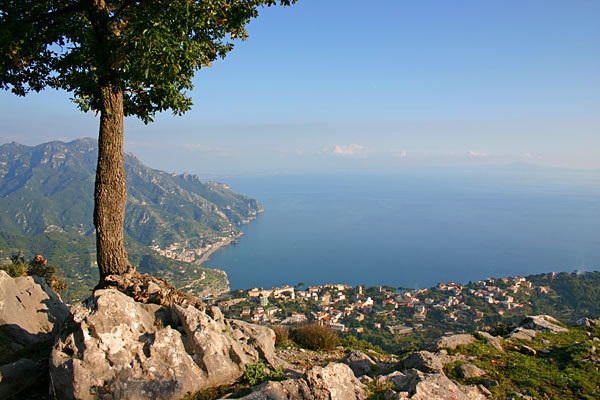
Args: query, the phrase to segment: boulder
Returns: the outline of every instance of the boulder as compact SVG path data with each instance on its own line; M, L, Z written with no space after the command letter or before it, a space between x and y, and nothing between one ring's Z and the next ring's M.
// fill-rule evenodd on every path
M518 327L539 331L558 333L568 332L568 329L559 325L561 323L553 317L546 315L539 315L537 316L528 316L518 324Z
M443 368L443 364L439 357L432 353L428 351L419 351L417 352L411 353L403 363L404 368L409 369L416 369L426 373L437 372L442 372Z
M217 320L195 307L166 306L139 303L116 289L97 290L87 301L73 306L71 311L74 323L71 331L61 334L52 351L50 363L50 373L56 397L62 399L126 398L131 399L181 399L188 391L193 392L206 388L232 383L242 375L246 364L257 362L260 357L270 362L274 360L274 335L270 329L240 322L226 320L216 314Z
M441 373L429 374L413 369L406 372L406 382L404 386L401 390L408 392L408 397L399 397L417 400L430 400L434 399L439 400L447 399L458 400L485 400L489 395L487 389L476 386L463 386L457 384Z
M523 328L519 327L514 330L507 336L507 340L517 340L530 341L534 338L535 338L537 334L535 330Z
M315 399L332 399L348 400L355 399L359 400L367 397L363 386L354 375L349 366L339 363L331 363L324 367L314 367L306 373L306 379Z
M443 349L449 349L453 350L460 346L465 346L476 341L475 337L470 334L458 334L454 335L445 336L439 339L436 344L436 350Z
M358 351L352 351L347 355L343 361L346 364L351 368L357 378L358 377L371 373L373 366L377 364L367 355L362 352Z
M482 376L486 375L486 372L478 367L472 364L462 364L456 367L456 371L459 376L464 379L471 379L478 378Z
M504 351L502 344L502 338L495 336L494 336L487 332L480 331L476 333L477 334L475 335L484 340L495 348L500 351Z
M12 278L4 271L0 270L0 330L11 338L13 342L25 346L53 339L59 329L69 316L69 308L63 304L60 298L46 283L43 278L32 276Z
M481 385L461 385L451 380L442 373L425 373L416 369L410 369L403 373L396 371L384 376L378 378L378 384L392 383L392 389L385 393L385 398L396 399L406 399L429 400L435 399L470 400L484 400L492 395L488 389Z
M337 400L360 400L368 398L364 386L354 375L349 366L339 363L331 363L324 367L316 366L307 371L306 375L301 378L277 382L270 381L256 387L251 394L241 398L247 400L320 400L324 399Z

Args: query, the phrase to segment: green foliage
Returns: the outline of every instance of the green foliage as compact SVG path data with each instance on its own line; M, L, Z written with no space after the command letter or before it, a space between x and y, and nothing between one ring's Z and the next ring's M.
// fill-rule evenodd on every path
M339 343L339 336L329 328L325 326L314 324L306 324L291 331L291 336L292 340L302 347L312 350L333 350Z
M364 351L368 350L373 351L379 354L384 354L385 352L381 347L368 341L363 339L359 339L353 335L346 335L340 338L340 345L347 349Z
M8 275L14 278L23 276L27 276L29 271L28 270L29 268L26 262L24 257L20 254L15 254L11 256L11 263L4 265L0 265L0 269L5 271Z
M246 364L244 373L241 379L242 383L245 383L251 386L257 385L268 380L280 381L286 378L284 373L281 367L278 367L274 370L269 367L263 360L259 360L256 364Z
M17 277L35 275L44 278L49 287L57 293L59 293L65 290L67 286L64 280L58 276L58 269L55 265L50 264L40 255L36 255L32 260L27 263L24 256L20 252L11 256L12 264L0 265L0 269L6 271L10 277Z
M265 5L290 5L294 0L274 0L194 1L178 0L148 3L119 0L108 2L88 2L53 0L28 1L15 0L0 2L0 88L11 89L17 96L49 87L73 92L75 101L82 110L100 111L102 107L103 89L108 82L123 93L125 115L137 116L146 123L151 122L155 113L170 109L175 114L181 114L190 109L192 103L187 94L193 88L192 81L195 72L219 58L224 58L233 47L232 39L244 39L248 36L245 27L250 20L258 16L258 7Z
M268 366L260 359L257 363L253 364L247 364L245 367L245 371L242 377L242 382L249 384L250 386L254 386L259 384L267 380L268 376Z

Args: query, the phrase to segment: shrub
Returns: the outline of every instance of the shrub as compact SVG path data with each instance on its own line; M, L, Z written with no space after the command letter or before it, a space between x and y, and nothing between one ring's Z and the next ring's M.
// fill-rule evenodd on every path
M66 284L63 279L57 276L58 268L48 263L46 259L44 259L42 255L37 255L28 263L26 263L25 258L20 253L12 255L11 258L12 264L0 266L0 268L8 273L8 275L14 278L23 276L36 275L42 277L53 290L58 293L66 289Z
M28 267L26 263L16 260L13 256L13 264L4 265L0 266L0 269L4 270L8 275L14 278L28 275Z
M330 350L335 348L339 343L339 337L330 329L325 326L314 324L307 324L292 331L291 339L302 347L312 350Z
M37 255L29 262L28 275L37 275L43 278L50 287L57 293L66 290L66 284L61 278L57 276L57 267L47 263L47 259L44 259L42 255Z
M344 336L340 340L341 345L348 349L355 350L365 351L369 350L379 354L385 354L385 351L379 346L368 341L363 339L359 339L355 336L351 335Z
M271 326L271 329L273 329L276 338L275 345L279 347L282 346L286 346L289 341L289 330L287 327L280 325L274 325L276 326Z

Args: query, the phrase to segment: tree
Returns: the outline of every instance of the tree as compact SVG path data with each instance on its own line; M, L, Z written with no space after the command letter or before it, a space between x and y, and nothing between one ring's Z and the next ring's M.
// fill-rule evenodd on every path
M79 108L84 111L93 111L100 115L99 148L94 199L94 225L96 229L97 258L101 283L109 274L121 275L131 269L124 245L123 228L126 199L126 186L123 160L124 116L136 116L146 123L152 122L155 113L170 110L178 116L190 109L192 102L187 92L191 90L194 73L218 58L224 58L233 47L232 39L246 39L245 27L251 19L257 17L259 6L291 5L295 0L0 0L0 87L21 96L48 88L61 89L72 93Z

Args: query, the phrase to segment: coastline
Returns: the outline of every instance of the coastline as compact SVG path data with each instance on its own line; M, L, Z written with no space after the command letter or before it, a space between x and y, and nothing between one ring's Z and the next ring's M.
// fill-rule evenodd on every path
M207 262L212 254L218 250L222 248L231 244L236 241L242 236L243 236L243 232L240 233L233 237L226 238L207 247L207 250L202 254L200 258L195 261L196 264L203 266L203 263Z

